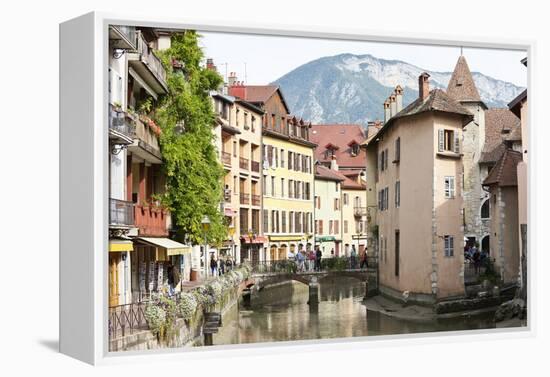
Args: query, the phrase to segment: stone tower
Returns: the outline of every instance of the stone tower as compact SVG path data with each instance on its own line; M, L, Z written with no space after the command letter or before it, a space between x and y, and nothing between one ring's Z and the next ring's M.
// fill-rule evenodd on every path
M487 108L480 97L465 57L461 55L458 60L448 85L447 94L468 109L473 114L474 119L464 127L462 144L463 160L464 234L471 242L479 242L480 246L484 237L489 236L490 232L489 219L481 219L481 206L488 197L488 193L484 191L481 184L485 178L486 172L481 170L479 164L479 159L485 143L485 112Z

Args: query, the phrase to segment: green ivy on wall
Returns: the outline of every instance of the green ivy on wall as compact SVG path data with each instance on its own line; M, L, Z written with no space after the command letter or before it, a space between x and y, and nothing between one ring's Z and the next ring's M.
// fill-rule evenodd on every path
M215 123L215 116L209 92L218 88L222 82L222 78L215 72L200 66L204 54L198 44L200 36L194 31L175 34L171 37L171 47L158 53L167 72L168 92L154 111L154 118L161 129L160 144L164 161L163 165L167 178L167 191L162 203L171 211L173 221L179 229L188 235L190 240L195 243L204 243L201 221L204 215L208 216L211 222L207 237L209 244L219 245L227 236L227 229L219 209L222 196L222 180L224 172L218 159L212 130ZM173 68L175 60L179 68Z

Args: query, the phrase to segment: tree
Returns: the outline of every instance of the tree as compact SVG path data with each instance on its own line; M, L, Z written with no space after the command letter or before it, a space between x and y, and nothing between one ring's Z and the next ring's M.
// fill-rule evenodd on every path
M227 229L219 209L222 197L222 180L224 172L217 156L212 129L215 121L215 117L209 91L217 89L222 82L222 78L215 72L201 66L203 54L198 44L199 35L194 30L172 35L170 48L159 53L167 74L168 92L154 112L154 117L161 129L160 144L164 161L163 165L167 179L167 190L163 200L164 205L171 211L176 226L189 236L193 243L204 243L201 221L205 214L211 219L210 229L207 235L208 241L212 244L219 244L227 237ZM174 61L179 63L183 69L173 69Z

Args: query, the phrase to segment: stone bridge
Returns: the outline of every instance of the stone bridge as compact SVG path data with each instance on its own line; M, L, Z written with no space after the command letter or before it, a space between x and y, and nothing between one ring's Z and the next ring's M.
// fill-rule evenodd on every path
M265 287L279 284L291 281L296 281L308 285L309 289L309 299L308 304L315 304L319 302L319 282L324 279L329 278L353 278L365 283L365 298L370 294L377 289L376 285L377 281L375 268L369 268L364 270L356 269L348 269L337 271L318 271L288 272L284 271L276 272L253 272L248 285L248 298L245 292L245 300L250 299L250 295L255 294L260 291Z

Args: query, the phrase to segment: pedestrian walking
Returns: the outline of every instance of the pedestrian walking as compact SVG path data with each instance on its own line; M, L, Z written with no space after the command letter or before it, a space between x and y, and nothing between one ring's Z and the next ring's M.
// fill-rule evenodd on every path
M472 259L473 257L473 259L475 271L476 274L479 274L480 270L481 258L481 256L479 252L475 246L473 247L474 251Z
M313 271L315 267L315 263L316 255L314 251L312 250L310 250L308 254L308 262L309 266L308 269L309 271Z
M357 253L355 247L355 245L352 245L352 247L350 257L350 265L351 269L355 269L356 267L356 263Z
M226 271L228 271L228 272L232 270L232 263L233 265L231 257L228 257L225 262L226 267Z
M302 251L298 251L298 252L296 255L296 259L298 266L298 270L299 272L303 272L304 270L304 263L305 257Z
M221 256L218 260L218 270L219 276L223 275L225 272L225 262Z
M316 245L315 257L315 270L317 271L321 271L321 264L322 252L319 247L320 246Z
M363 270L364 267L368 269L368 263L367 252L365 251L362 256L361 259L360 265L360 269Z
M211 255L210 263L211 273L212 276L216 276L217 265L217 261L215 259L214 255Z

